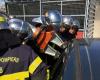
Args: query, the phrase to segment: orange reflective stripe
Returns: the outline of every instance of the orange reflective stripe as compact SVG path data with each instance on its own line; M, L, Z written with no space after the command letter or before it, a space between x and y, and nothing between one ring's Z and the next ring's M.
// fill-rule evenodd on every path
M40 57L36 57L36 58L29 67L29 71L32 75L34 72L37 68L42 62L41 58Z
M0 80L26 80L24 79L29 77L29 72L27 71L23 71L25 72L19 72L11 74L0 76Z

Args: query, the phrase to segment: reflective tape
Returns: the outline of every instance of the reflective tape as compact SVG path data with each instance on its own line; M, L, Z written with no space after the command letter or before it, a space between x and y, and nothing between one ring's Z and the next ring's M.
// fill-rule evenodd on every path
M51 70L47 69L47 80L51 79L50 78L50 71Z
M19 72L11 74L0 76L0 80L26 80L24 79L29 77L29 72L27 71L23 71L25 72Z
M0 17L0 22L4 22L5 20L5 18L1 16Z
M42 62L41 58L40 57L36 57L36 58L29 67L29 71L32 75L34 72L37 68Z

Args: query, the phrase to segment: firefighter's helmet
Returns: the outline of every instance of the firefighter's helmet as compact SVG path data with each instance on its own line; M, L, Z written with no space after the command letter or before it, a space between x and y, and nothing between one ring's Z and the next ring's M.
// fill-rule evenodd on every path
M0 22L4 22L8 21L9 17L9 15L4 12L0 12Z
M72 26L73 24L73 18L70 16L65 16L67 17L63 17L63 22L65 25Z
M41 17L37 17L32 19L32 23L35 27L36 24L43 24Z
M41 26L42 24L42 27L47 26L51 23L50 19L48 17L40 16L42 17L33 18L32 23L34 26L40 25Z
M57 30L59 29L62 22L62 17L59 11L55 10L50 10L45 13L45 17L50 19L50 21L49 21L51 25L53 25L56 31ZM47 19L46 18L46 20L47 20Z
M73 23L73 27L78 28L80 28L80 24L78 20L74 20Z
M6 16L5 18L4 14L0 13L0 23L5 22L6 22Z
M33 26L27 22L26 22L22 20L13 18L12 20L11 18L8 22L9 27L8 27L11 31L13 33L22 39L22 40L27 39L31 37L32 37L32 30Z
M0 16L0 23L3 22L7 21L6 20L3 16Z
M6 15L5 14L0 12L0 30L5 29L9 28L8 27L8 24L6 19Z

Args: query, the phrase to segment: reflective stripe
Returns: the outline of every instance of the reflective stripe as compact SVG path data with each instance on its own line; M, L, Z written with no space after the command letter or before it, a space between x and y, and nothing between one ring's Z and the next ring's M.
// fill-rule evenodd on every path
M42 62L43 61L39 58L41 57L37 57L32 63L29 67L29 71L19 72L11 74L0 76L0 80L25 80L25 78L29 78L29 73L33 74L34 72L37 68Z
M41 58L39 57L37 57L32 63L29 67L29 71L32 75L34 72L37 68L42 62Z
M29 72L27 71L23 71L25 72L19 72L11 74L0 76L0 80L26 80L24 79L29 77Z
M61 75L61 80L63 80L63 77Z
M50 71L51 70L47 69L47 80L51 79L50 78Z
M1 16L0 17L0 21L5 21L5 18Z

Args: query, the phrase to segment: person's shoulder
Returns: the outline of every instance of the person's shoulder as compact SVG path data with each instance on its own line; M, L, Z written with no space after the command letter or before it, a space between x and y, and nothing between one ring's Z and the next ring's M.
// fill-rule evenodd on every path
M19 45L21 46L17 47L23 51L32 51L33 50L30 46L26 45Z
M27 58L32 55L34 55L35 58L36 54L32 48L30 46L26 45L21 45L17 47L13 49L12 48L12 52L16 54L17 52L17 55L21 56L22 57L24 58L22 59Z
M30 46L21 44L21 45L16 46L11 49L11 51L17 53L15 52L20 53L24 53L26 54L29 53L27 54L32 53L34 52L32 48Z

